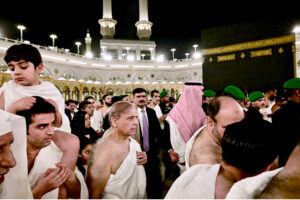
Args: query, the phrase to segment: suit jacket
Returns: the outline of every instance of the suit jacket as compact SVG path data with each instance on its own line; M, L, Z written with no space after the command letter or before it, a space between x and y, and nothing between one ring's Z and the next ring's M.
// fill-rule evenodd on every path
M69 119L70 123L72 121L71 112L69 109L65 109L65 113Z
M147 116L148 118L149 136L149 150L147 153L148 157L148 161L150 157L157 157L158 154L161 149L161 140L162 132L158 119L154 110L150 108L146 107ZM144 150L143 145L143 138L141 128L141 126L140 125L139 132L140 142L142 149L143 150Z
M154 110L150 108L146 107L147 117L148 117L149 137L149 150L147 153L147 163L144 165L147 179L147 185L146 189L147 193L147 197L150 199L161 199L162 197L163 186L159 168L159 164L160 164L159 160L158 155L161 149L162 143L162 132L158 119ZM143 138L141 128L141 126L139 126L137 133L134 137L139 141L143 151L144 151L143 144Z

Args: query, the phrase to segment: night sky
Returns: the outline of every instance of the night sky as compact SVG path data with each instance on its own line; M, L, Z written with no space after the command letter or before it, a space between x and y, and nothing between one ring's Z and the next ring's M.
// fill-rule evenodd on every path
M229 25L237 23L248 22L254 23L258 20L263 19L270 19L275 20L284 19L295 21L300 20L300 13L294 1L257 1L216 1L210 0L204 1L198 0L148 0L148 4L149 20L153 23L151 40L155 40L157 47L157 53L162 53L170 59L172 55L170 49L176 47L175 57L179 59L185 57L184 53L193 51L192 45L196 43L201 46L201 30L220 26ZM32 43L48 46L52 45L52 39L48 36L53 32L59 37L54 41L59 48L69 48L72 52L76 52L76 48L75 41L79 41L84 44L84 40L88 28L92 38L92 51L99 56L100 49L99 42L102 37L100 34L100 26L97 21L102 18L102 0L97 0L73 1L62 0L40 1L11 1L1 1L0 22L0 35L14 39L20 38L20 31L15 27L20 23L28 28L24 31L24 40L28 40ZM138 0L112 0L113 13L113 17L117 22L115 39L137 39L135 23L138 19ZM81 45L81 52L85 52L85 45Z

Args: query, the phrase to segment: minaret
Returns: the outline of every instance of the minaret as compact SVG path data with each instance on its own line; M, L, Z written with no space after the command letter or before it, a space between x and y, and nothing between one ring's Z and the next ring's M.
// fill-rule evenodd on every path
M103 0L103 18L99 20L100 28L100 32L104 39L106 39L113 38L115 34L115 26L117 23L117 21L113 19L112 18L112 4L111 0Z
M137 28L137 36L138 36L140 40L149 40L152 33L151 30L152 25L154 24L149 21L148 20L148 0L139 0L139 21L137 21L135 25Z
M92 38L90 36L89 30L87 30L87 34L85 39L86 47L86 52L85 56L89 58L92 58L93 56L92 52L91 51L91 44Z

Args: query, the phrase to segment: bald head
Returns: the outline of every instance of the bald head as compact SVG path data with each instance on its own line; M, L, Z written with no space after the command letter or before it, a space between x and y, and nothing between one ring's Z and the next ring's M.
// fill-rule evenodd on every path
M244 113L242 108L233 98L225 96L221 96L212 100L208 106L208 126L212 133L217 139L220 142L222 138L226 127L230 124L241 121L244 117Z
M220 109L218 114L222 114L227 113L233 116L241 118L241 117L243 118L244 117L244 113L242 108L239 103L232 98L230 97L221 96L220 98L219 96L220 105Z

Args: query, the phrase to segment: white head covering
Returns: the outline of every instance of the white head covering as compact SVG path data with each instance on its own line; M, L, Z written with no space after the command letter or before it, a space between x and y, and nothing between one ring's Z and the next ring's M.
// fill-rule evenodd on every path
M0 109L0 136L8 133L12 132L15 141L11 144L10 148L15 158L16 162L16 166L10 169L10 171L5 176L4 182L0 184L0 199L6 199L10 198L12 199L33 198L31 190L28 182L28 178L27 151L26 147L27 143L26 130L26 123L24 118L20 116L9 113Z

